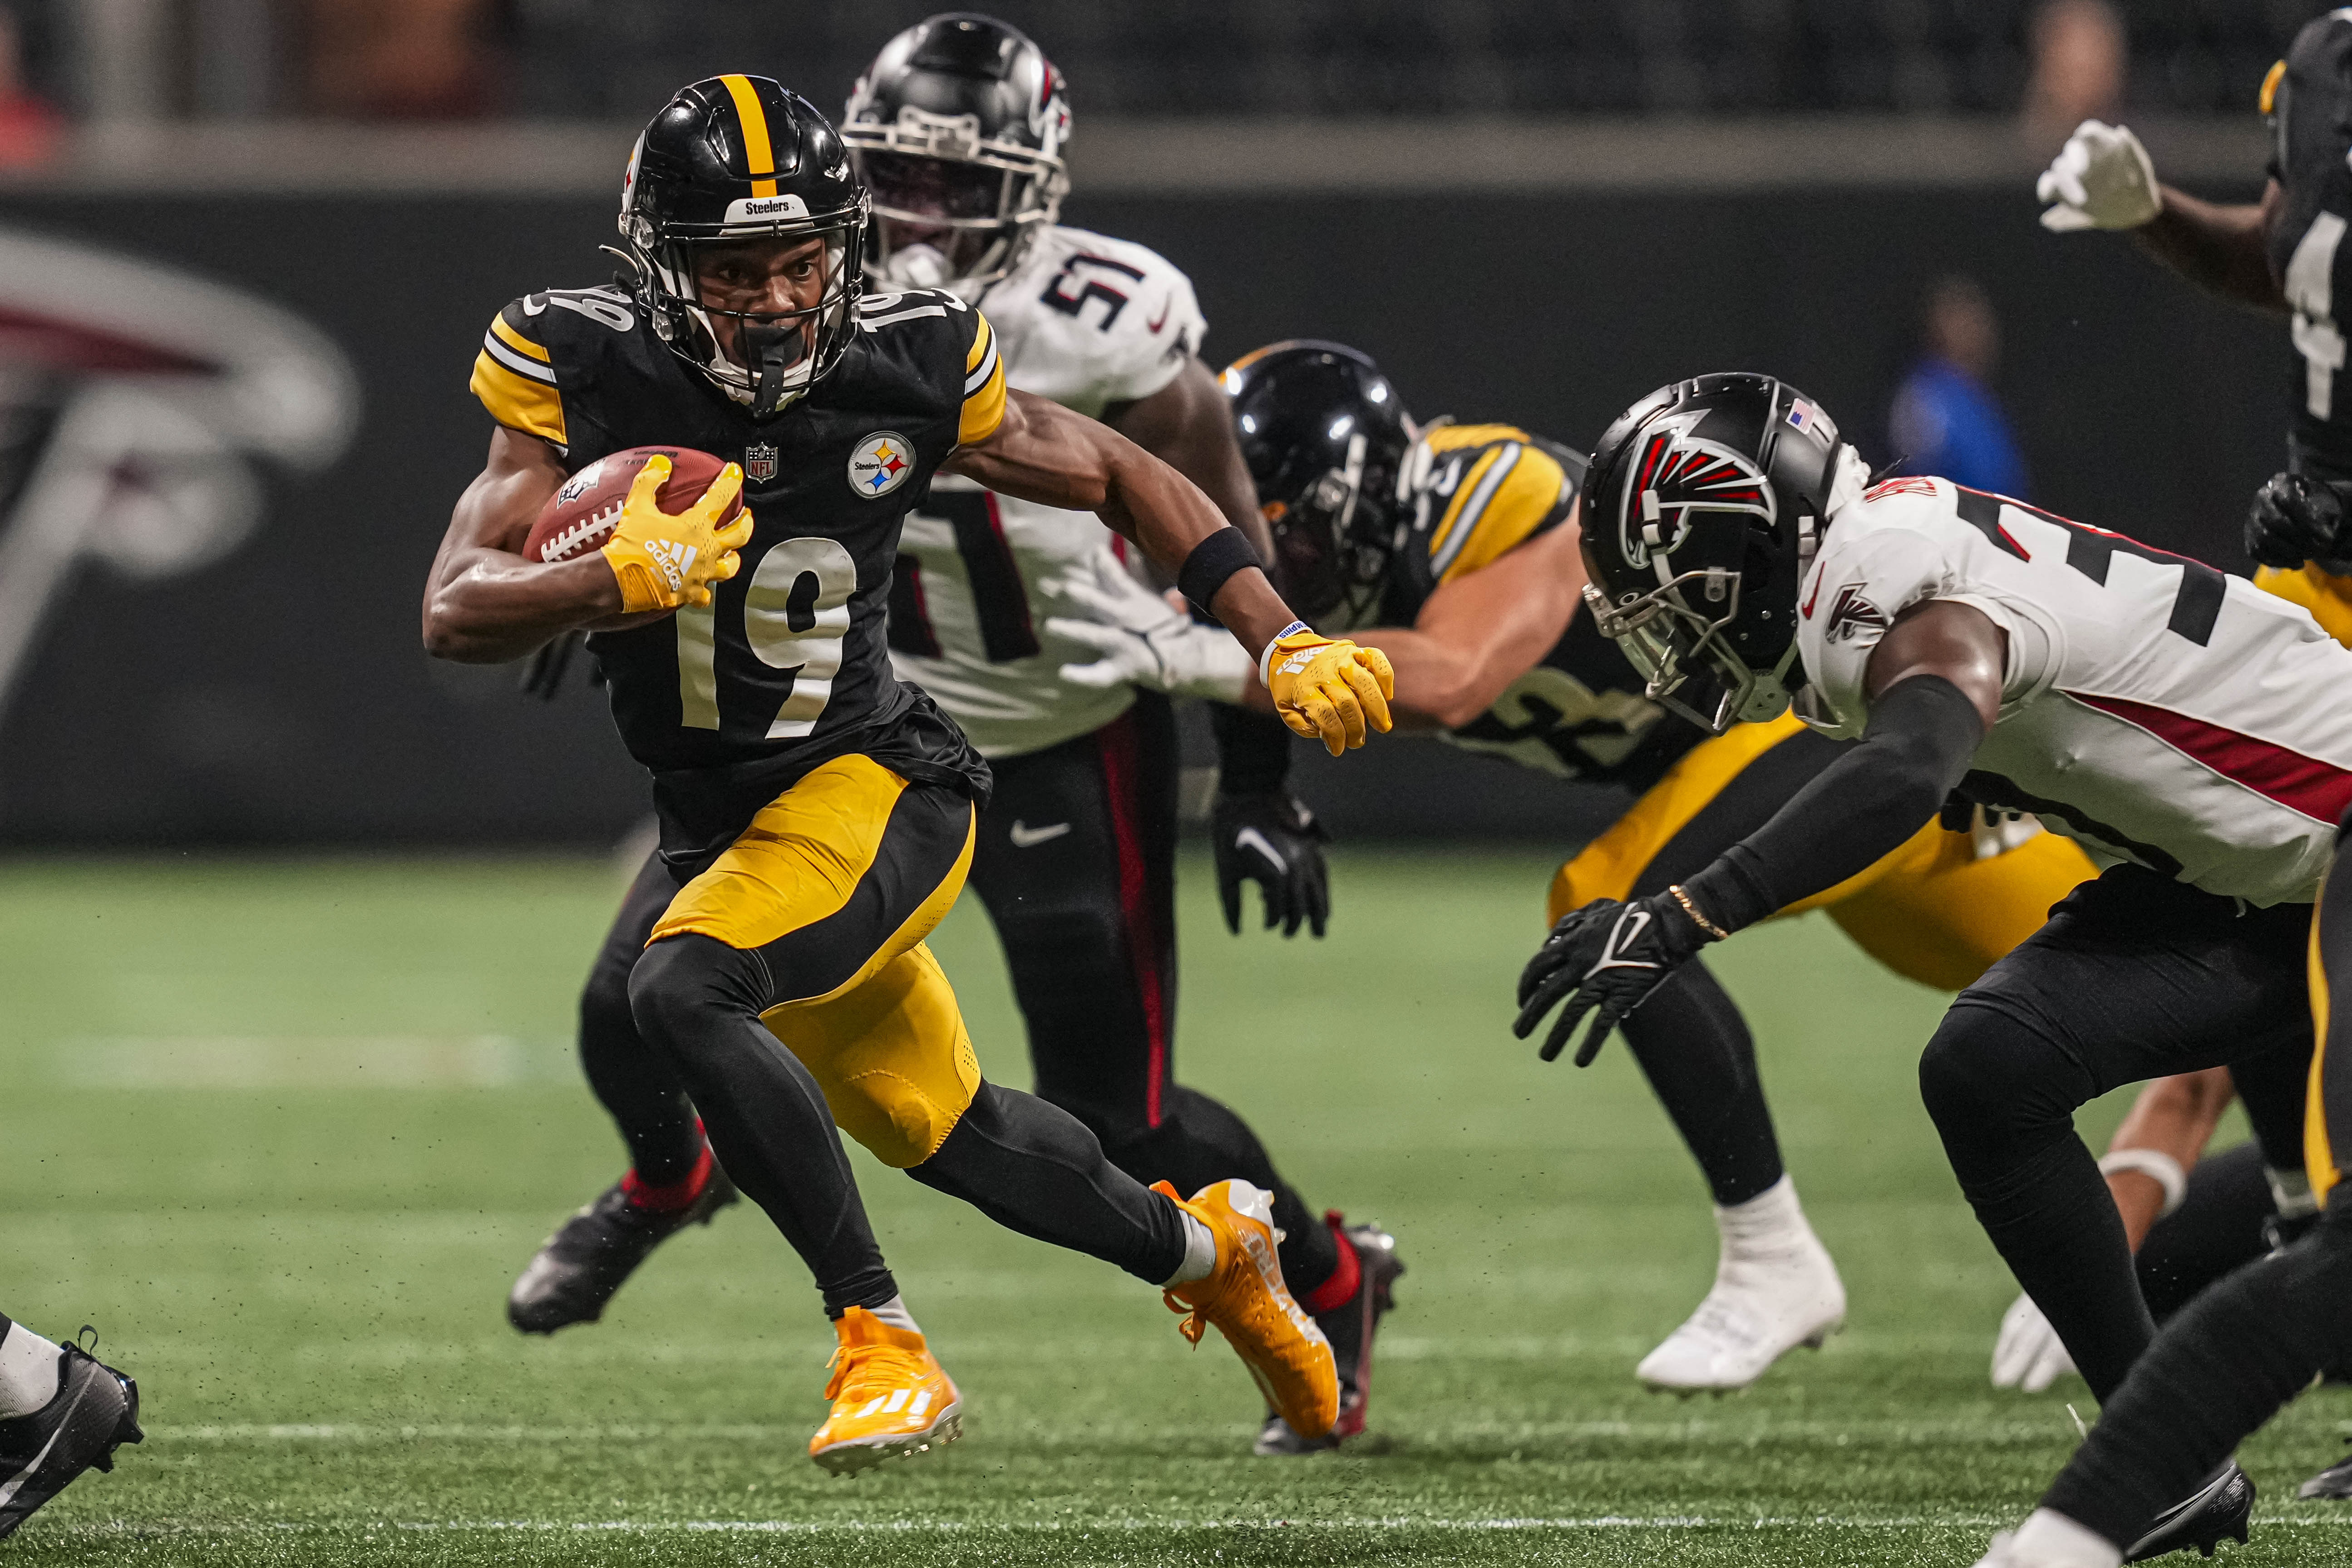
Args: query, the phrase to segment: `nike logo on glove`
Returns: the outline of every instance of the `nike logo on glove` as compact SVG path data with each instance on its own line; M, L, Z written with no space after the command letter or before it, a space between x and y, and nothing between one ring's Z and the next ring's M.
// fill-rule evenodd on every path
M1255 827L1244 827L1234 837L1234 847L1254 849L1266 859L1277 873L1286 869L1286 864L1282 857L1265 837Z
M1068 834L1072 831L1072 823L1066 822L1031 828L1017 819L1008 832L1013 847L1024 849L1033 847Z
M1607 969L1617 968L1653 970L1660 967L1655 962L1622 959L1619 955L1638 940L1652 920L1650 911L1634 907L1627 907L1620 915L1599 959L1587 973L1587 979Z

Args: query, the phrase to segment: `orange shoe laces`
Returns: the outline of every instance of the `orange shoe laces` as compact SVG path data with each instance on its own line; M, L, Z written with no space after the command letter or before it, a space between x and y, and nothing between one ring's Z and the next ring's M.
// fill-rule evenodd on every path
M873 1342L848 1347L837 1346L826 1364L834 1368L824 1394L832 1403L886 1395L896 1388L919 1385L929 1380L929 1371L916 1353L887 1343Z

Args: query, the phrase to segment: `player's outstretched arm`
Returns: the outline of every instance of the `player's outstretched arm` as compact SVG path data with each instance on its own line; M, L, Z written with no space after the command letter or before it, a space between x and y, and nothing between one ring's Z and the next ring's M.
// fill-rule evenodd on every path
M1561 638L1573 616L1586 578L1574 513L1568 521L1520 544L1486 566L1440 585L1424 605L1412 628L1374 627L1360 632L1357 639L1387 654L1396 672L1392 708L1402 721L1451 730L1468 723L1491 708L1511 683L1537 665Z
M952 454L944 467L997 491L1045 505L1095 512L1114 531L1133 541L1194 600L1224 625L1258 660L1260 673L1280 715L1297 733L1319 736L1333 755L1364 742L1368 731L1391 728L1386 701L1393 682L1384 656L1349 642L1321 637L1298 620L1275 590L1252 548L1196 485L1118 432L1043 398L1012 390L994 432Z
M1767 823L1684 883L1631 903L1602 900L1563 917L1521 975L1515 1033L1524 1039L1561 1001L1567 1003L1541 1050L1545 1060L1556 1057L1586 1012L1595 1018L1575 1060L1588 1064L1616 1025L1700 948L1857 874L1897 847L1937 815L1999 713L2006 655L2005 636L1980 610L1953 601L1927 601L1899 615L1870 657L1864 679L1870 718L1864 737L1783 805Z
M2041 216L2043 226L2058 233L2096 229L2130 231L2144 248L2203 289L2265 309L2283 311L2288 307L2280 280L2271 271L2267 247L2285 205L2280 184L2271 179L2258 204L2213 204L2159 183L2146 150L2127 127L2084 121L2037 182L2037 198L2050 205Z
M637 475L611 542L599 552L552 565L530 561L520 552L535 518L568 476L551 447L533 437L502 427L494 433L485 468L459 500L428 578L423 608L423 636L428 654L458 662L498 663L522 658L551 638L576 628L607 629L668 614L683 604L708 602L710 584L734 574L737 549L751 534L748 516L722 528L717 522L740 492L740 472L730 464L701 499L678 515L661 512L655 497L670 470L667 458L653 458ZM691 547L660 553L667 561L687 560L685 571L667 568L642 547L656 537Z
M1271 534L1257 504L1255 489L1234 434L1231 404L1206 363L1189 355L1176 376L1152 395L1105 409L1101 421L1170 465L1207 496L1229 523L1242 531L1265 561L1274 558Z

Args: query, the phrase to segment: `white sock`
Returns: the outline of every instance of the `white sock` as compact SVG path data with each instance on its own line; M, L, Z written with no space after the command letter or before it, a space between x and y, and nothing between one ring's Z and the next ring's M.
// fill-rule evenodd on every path
M1179 1210L1185 1228L1186 1250L1184 1259L1175 1273L1162 1284L1164 1289L1207 1278L1215 1269L1216 1247L1213 1235L1202 1222L1188 1211Z
M1810 1233L1790 1177L1785 1173L1774 1184L1752 1198L1730 1206L1716 1205L1714 1213L1726 1248L1746 1252L1774 1252L1800 1245Z
M919 1328L904 1301L902 1296L895 1296L880 1307L869 1309L871 1315L880 1321L900 1331L920 1333Z
M2124 1557L2121 1548L2068 1517L2047 1509L2037 1509L2016 1532L2011 1545L2011 1560L2038 1568L2119 1568Z
M0 1341L0 1419L10 1419L35 1413L48 1405L60 1389L62 1377L62 1352L58 1345L35 1333L21 1323L13 1322Z

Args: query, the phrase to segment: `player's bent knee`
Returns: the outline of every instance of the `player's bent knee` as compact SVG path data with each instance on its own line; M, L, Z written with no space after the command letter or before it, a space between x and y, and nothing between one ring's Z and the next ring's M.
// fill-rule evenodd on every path
M981 1085L980 1070L951 987L927 947L918 944L850 993L823 1002L789 1004L768 1010L761 1021L806 1066L821 1089L838 1127L887 1165L903 1170L919 1164L938 1150L972 1101Z
M687 935L659 940L647 947L629 972L626 992L630 1012L640 1035L676 1054L689 1056L727 1037L723 1025L727 1015L757 1014L764 997L759 994L758 958L707 936Z
M1949 1145L1956 1137L1972 1142L2021 1132L2070 1118L2074 1103L2060 1075L2069 1075L2063 1053L2029 1028L1990 1008L1958 1005L1949 1009L1919 1059L1919 1080L1923 1103Z

